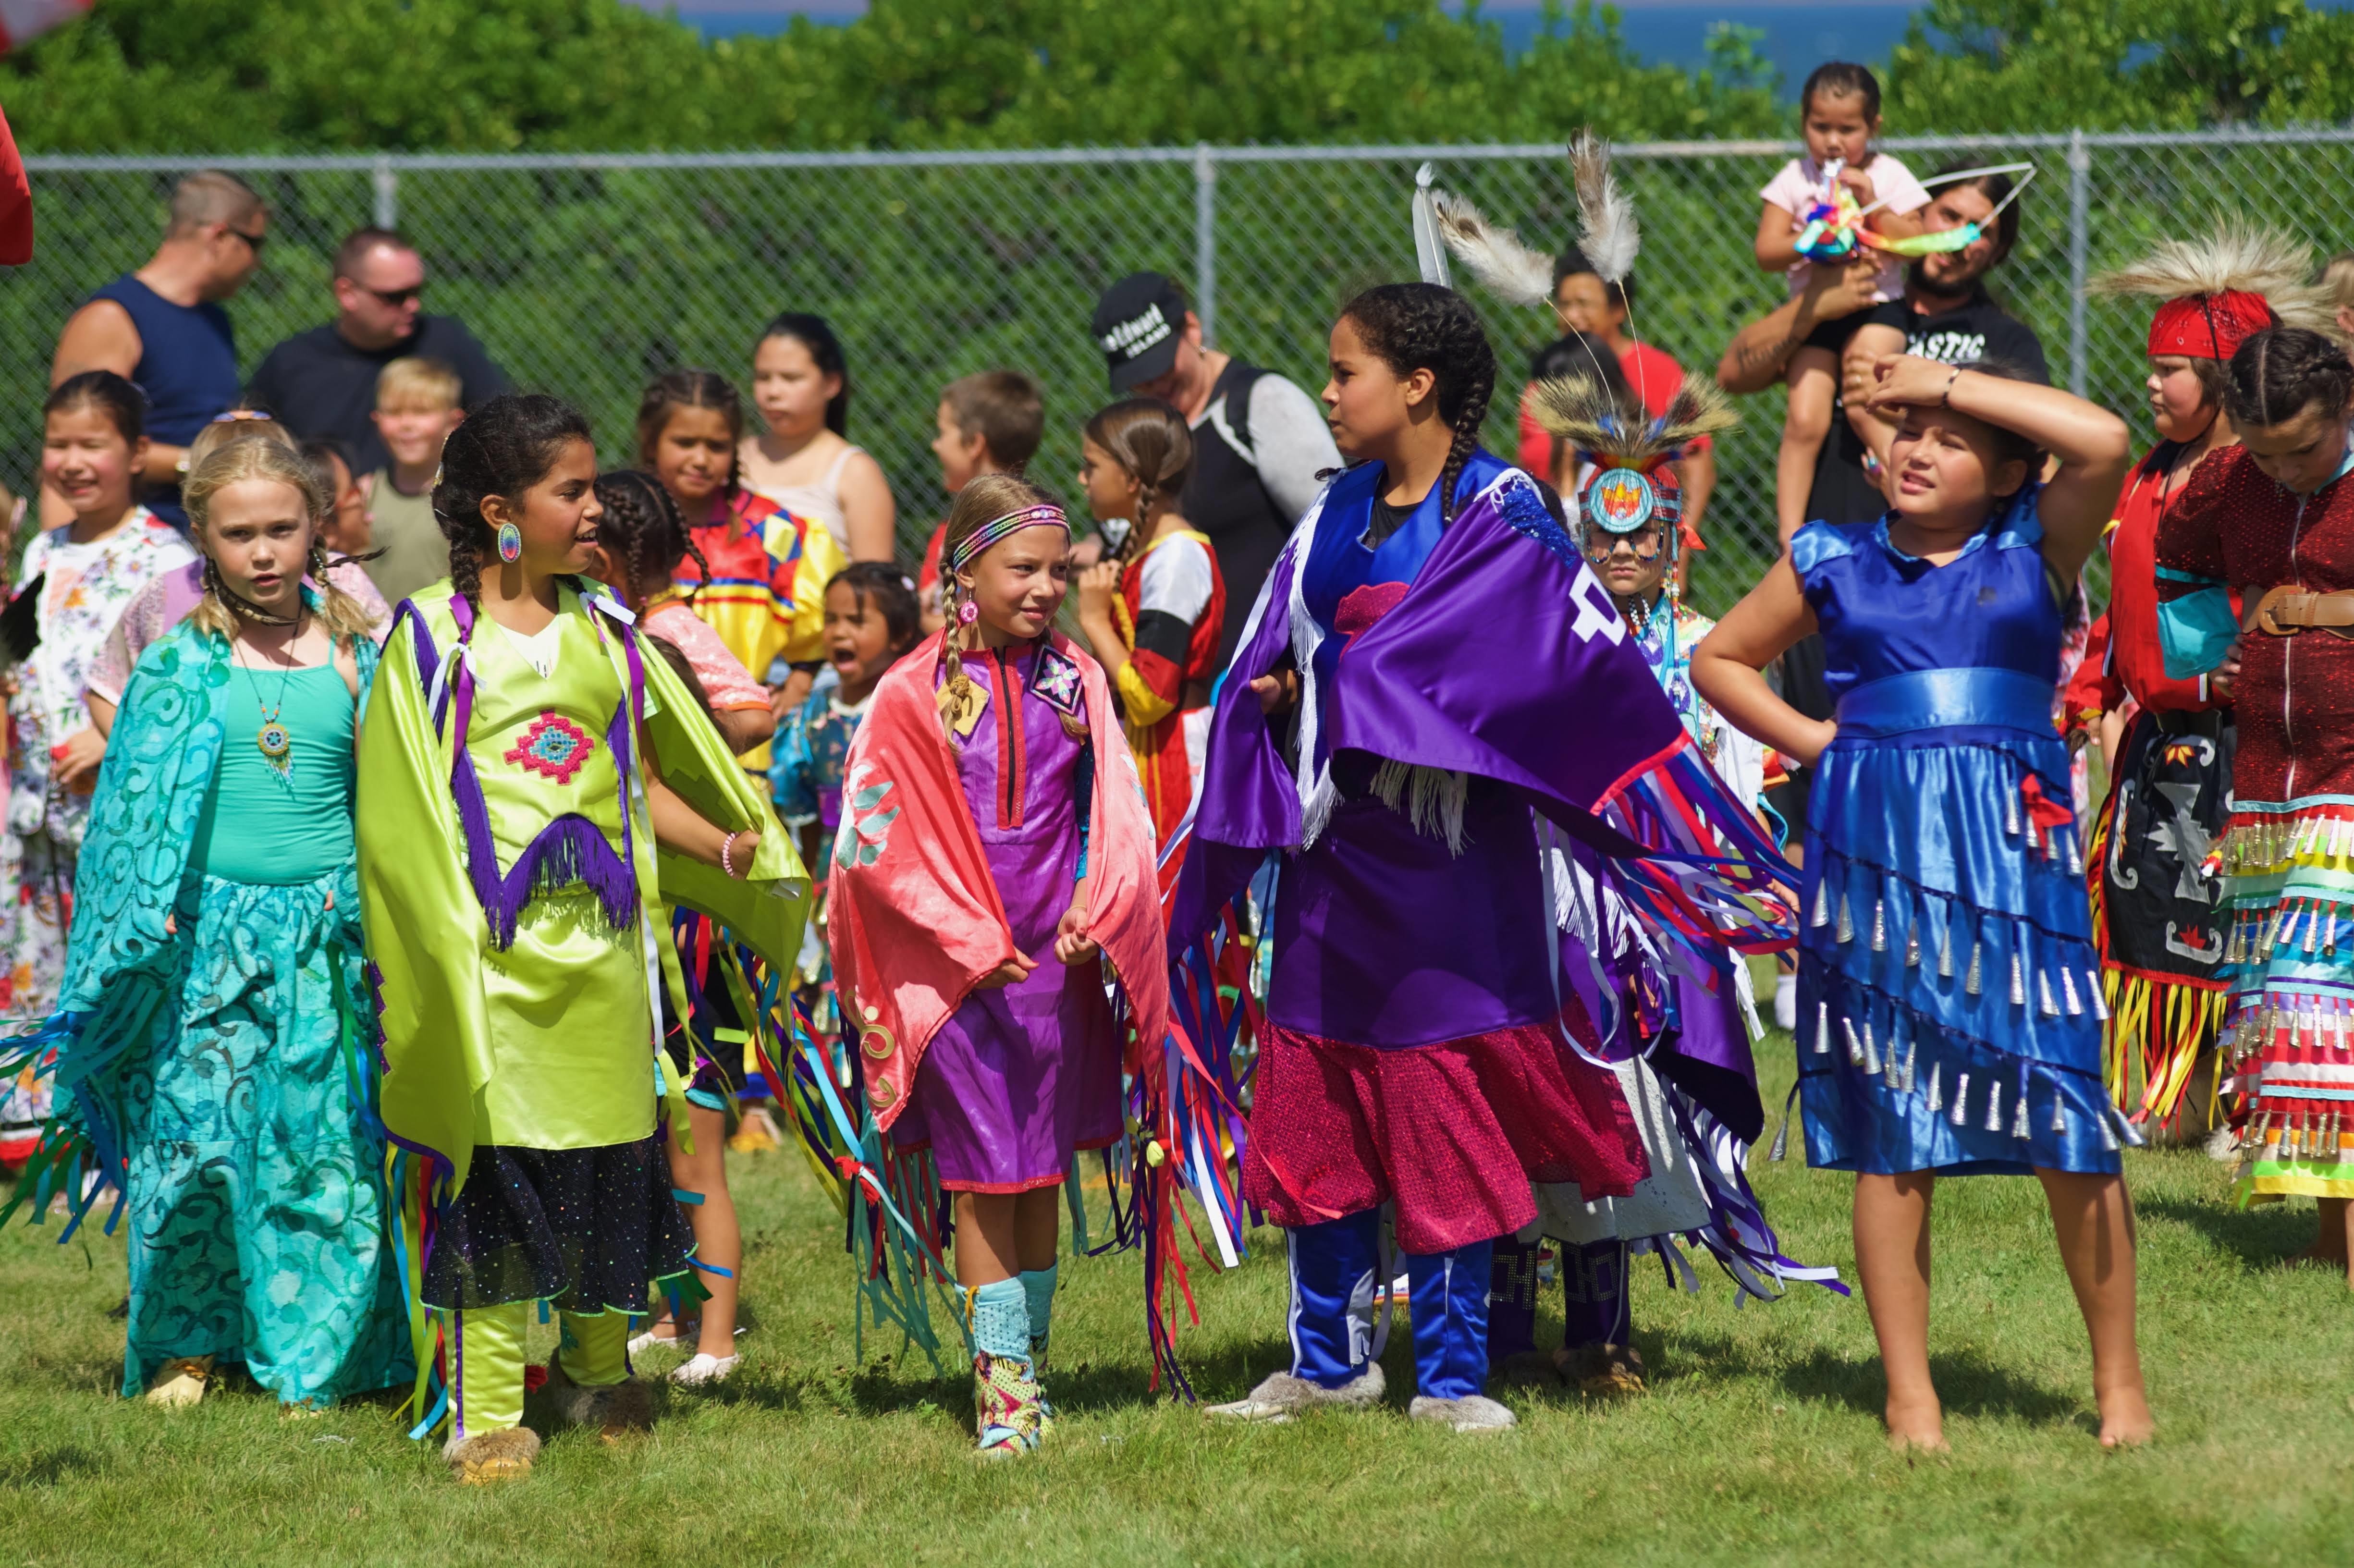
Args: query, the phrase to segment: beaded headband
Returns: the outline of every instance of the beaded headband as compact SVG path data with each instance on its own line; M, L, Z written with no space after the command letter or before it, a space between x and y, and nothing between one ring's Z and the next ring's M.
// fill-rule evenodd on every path
M944 567L949 574L960 570L999 542L1023 528L1048 524L1069 532L1069 525L1063 509L1051 504L1038 504L1013 511L985 523L971 533L949 554Z

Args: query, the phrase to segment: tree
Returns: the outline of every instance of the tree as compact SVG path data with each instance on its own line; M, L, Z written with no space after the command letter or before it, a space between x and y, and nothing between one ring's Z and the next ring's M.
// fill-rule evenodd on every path
M1612 9L1550 4L1543 34L1517 58L1475 5L1456 16L1429 0L877 0L867 15L840 28L798 21L778 37L702 41L684 25L609 0L114 0L1 65L10 118L30 151L532 150L1345 142L1552 140L1585 122L1623 137L1755 134L1779 123L1771 75L1745 38L1727 32L1708 71L1642 65L1625 46Z
M2300 0L1933 0L1893 57L1888 79L1889 120L1905 132L2041 130L2185 129L2219 124L2339 122L2354 114L2354 12L2314 7Z

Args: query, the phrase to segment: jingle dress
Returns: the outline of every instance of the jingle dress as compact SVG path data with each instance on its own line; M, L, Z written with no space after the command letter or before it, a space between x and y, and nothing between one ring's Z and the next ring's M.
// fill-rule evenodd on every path
M754 787L665 661L643 652L625 610L559 582L557 614L543 632L525 638L480 616L444 581L400 607L362 728L358 822L361 885L379 985L384 1121L394 1143L420 1379L440 1378L455 1417L451 1442L520 1422L525 1304L546 1301L563 1316L568 1374L584 1385L622 1381L623 1314L648 1311L651 1282L685 1272L692 1232L672 1194L659 1118L684 1118L684 1085L663 1067L657 987L687 1011L663 905L704 908L772 962L788 960L798 944L807 892L798 859ZM655 845L640 768L642 734L670 786L716 826L762 833L743 881Z
M169 1359L207 1356L238 1362L284 1404L317 1406L408 1379L413 1370L386 1203L352 825L354 697L333 663L280 675L233 666L228 641L184 622L147 649L124 693L82 842L74 937L59 1009L42 1034L58 1047L58 1081L76 1107L53 1125L52 1161L85 1134L98 1171L124 1191L130 1288L123 1393L137 1394ZM260 714L280 714L292 741L282 776L255 743ZM376 662L365 638L356 651L363 691Z
M1795 538L1792 556L1824 640L1839 734L1822 756L1809 803L1798 981L1798 1079L1810 1166L1863 1172L2023 1173L2038 1167L2086 1173L2119 1171L2118 1133L2100 1075L2101 1004L2080 845L2069 804L2070 758L2052 719L2061 644L2061 597L2042 554L2036 485L2029 485L1942 567L1895 548L1885 522L1808 524Z
M2240 629L2227 594L2235 589L2250 619L2269 589L2286 585L2334 595L2354 588L2354 452L2316 493L2300 496L2264 475L2243 448L2230 448L2203 461L2160 529L2157 551L2169 675L2190 676L2214 668L2237 640L2242 663L2234 698L2239 741L2232 766L2230 828L2217 853L2225 884L2223 972L2231 995L2223 1038L2243 1107L2238 1192L2243 1201L2304 1196L2354 1199L2354 1168L2344 1160L2354 1084L2354 642L2327 629L2280 636Z

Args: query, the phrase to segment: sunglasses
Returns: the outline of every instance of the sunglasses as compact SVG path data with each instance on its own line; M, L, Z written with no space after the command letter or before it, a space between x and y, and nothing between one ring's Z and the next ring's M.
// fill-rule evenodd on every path
M388 308L400 308L421 299L424 285L420 283L405 289L384 291L355 284L360 289Z
M244 241L257 260L262 251L269 237L266 230L259 233L249 233L237 228L230 225L224 224L224 230Z
M1628 545L1638 561L1648 562L1657 559L1661 554L1663 540L1661 530L1656 525L1649 525L1628 534L1616 535L1591 527L1585 532L1581 544L1581 552L1588 562L1598 566L1607 561L1621 543Z

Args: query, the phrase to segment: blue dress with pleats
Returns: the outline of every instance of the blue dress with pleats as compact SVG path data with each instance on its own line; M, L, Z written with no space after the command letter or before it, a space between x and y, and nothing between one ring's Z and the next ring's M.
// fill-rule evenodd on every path
M1810 1166L1868 1172L2022 1173L2038 1167L2089 1173L2119 1171L2118 1140L2100 1073L2101 1003L2079 833L2071 810L2070 757L2052 721L2062 628L2055 582L2044 561L2032 485L1942 567L1903 553L1891 543L1886 523L1808 525L1793 542L1794 563L1823 635L1839 735L1822 757L1808 810L1799 970L1798 1084Z

